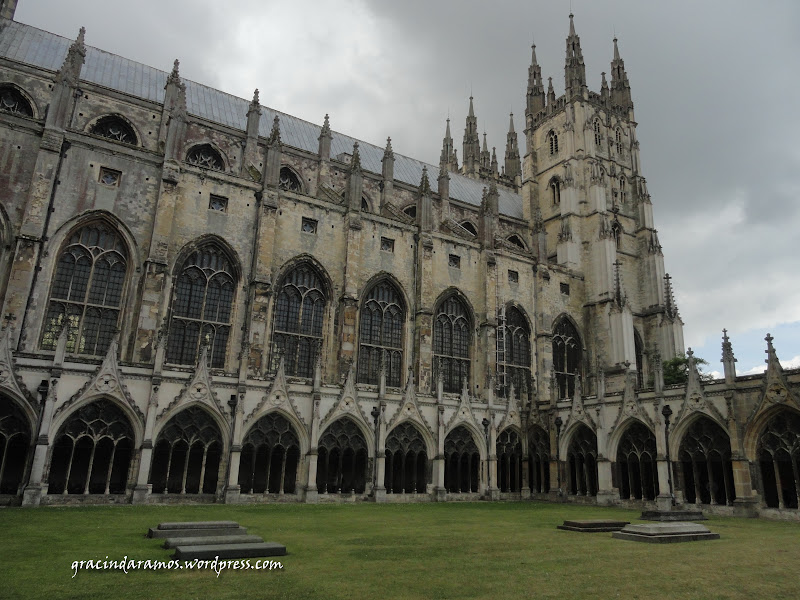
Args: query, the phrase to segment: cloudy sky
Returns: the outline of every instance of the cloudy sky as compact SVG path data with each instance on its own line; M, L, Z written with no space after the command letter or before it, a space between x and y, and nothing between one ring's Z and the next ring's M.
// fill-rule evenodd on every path
M646 2L639 0L571 0L592 90L599 91L601 71L609 71L614 33L631 82L643 168L653 200L657 227L685 326L686 343L719 370L721 328L726 327L732 339L740 373L763 368L766 331L772 332L781 362L800 367L800 111L796 108L800 90L800 2L786 0L755 3L749 0ZM448 113L459 150L469 94L473 93L478 124L501 154L511 110L520 134L531 44L534 40L544 77L552 76L557 95L564 92L563 67L570 1L453 1L283 0L140 0L122 3L87 0L20 0L15 19L74 39L80 25L87 28L86 43L166 70L179 57L183 77L247 98L259 87L263 104L319 124L328 112L334 129L382 146L389 135L395 151L437 164Z

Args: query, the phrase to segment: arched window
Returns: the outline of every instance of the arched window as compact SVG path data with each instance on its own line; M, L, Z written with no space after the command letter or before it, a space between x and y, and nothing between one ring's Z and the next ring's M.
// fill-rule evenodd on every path
M528 435L529 469L529 481L531 491L535 493L547 493L550 489L550 441L548 432L537 426L533 426Z
M594 142L597 150L602 150L602 144L601 125L599 119L594 119L593 124Z
M15 87L8 85L4 85L0 87L0 110L13 114L28 117L33 117L33 110L30 103Z
M302 192L302 187L299 179L292 169L284 166L280 168L279 177L279 187L284 190L295 192Z
M555 206L560 204L560 180L554 176L550 181L548 185L551 193L551 197L553 205Z
M209 345L210 366L214 368L224 368L232 315L235 287L234 271L230 261L221 249L209 244L193 252L184 262L175 282L172 304L172 310L167 351L167 362L178 364L195 364L201 345Z
M501 492L521 492L522 468L522 448L520 439L517 433L511 428L506 428L497 437L496 445L497 463L497 476L498 480L497 484Z
M621 204L625 204L627 195L626 188L626 180L624 176L620 176L619 183L619 196Z
M576 495L593 496L597 494L597 437L586 425L580 425L573 435L567 454L569 493Z
M134 434L129 420L118 406L109 400L102 399L83 406L70 416L60 429L54 444L50 466L48 494L119 494L125 492L134 441Z
M90 129L90 133L119 142L137 146L137 137L133 129L128 123L118 116L110 115L99 119L94 123Z
M428 463L425 442L419 430L411 422L404 422L393 429L387 437L386 444L385 472L384 483L387 493L425 493L427 488L427 467Z
M291 494L295 493L300 451L299 441L293 426L284 416L276 412L272 412L259 419L248 432L242 443L242 447L238 480L242 493L264 493Z
M218 151L209 144L201 144L191 148L187 154L186 162L192 165L205 169L210 169L220 171L224 171L224 163L222 158Z
M622 132L620 128L615 129L615 149L618 156L622 156L623 151L622 136Z
M515 234L513 234L507 238L507 241L511 243L512 245L516 246L522 250L526 250L525 244L519 236Z
M617 465L618 487L621 499L635 499L654 500L659 493L657 468L656 467L656 441L652 432L639 422L634 422L626 429L620 442L617 453Z
M470 321L467 310L463 302L456 295L452 295L441 303L436 313L434 325L434 366L436 370L436 378L441 374L445 392L460 392L462 380L468 380L470 372L470 362L469 358L471 341Z
M150 481L153 487L153 493L214 494L217 490L220 463L223 445L220 429L206 410L197 406L189 406L172 417L159 434L154 448Z
M615 219L611 225L611 234L614 241L617 249L621 249L622 235L622 228L620 223Z
M370 212L370 206L367 200L365 200L367 199L362 197L361 204L361 211L364 212Z
M760 468L763 498L767 506L775 508L798 508L800 484L800 415L794 411L784 410L776 414L767 424L759 439L757 453Z
M445 487L449 493L462 493L477 492L479 488L480 477L479 473L480 463L480 456L479 451L471 433L465 426L459 426L449 433L445 440Z
M644 345L638 331L634 330L634 337L635 355L637 374L637 389L641 389L645 387L646 378L645 377L644 354Z
M325 431L321 437L318 446L317 490L321 493L364 493L366 487L368 459L367 443L362 433L352 420L346 417L334 421Z
M462 221L464 222L460 223L461 227L468 231L468 232L474 236L477 236L477 230L475 226L472 222L468 221Z
M551 156L557 155L559 150L558 143L558 136L555 132L551 130L548 134L548 139L549 151Z
M410 205L403 209L403 213L405 214L412 219L416 219L417 213L416 205Z
M501 382L501 396L508 397L508 387L513 383L517 399L521 398L524 391L531 391L531 370L530 330L527 321L521 311L513 306L508 306L505 310L505 315L497 334L498 364L498 371L505 376Z
M685 502L699 504L730 504L735 498L731 458L730 439L723 429L709 418L701 417L687 431L679 447L679 460L682 467L681 471Z
M375 285L368 294L361 309L358 358L358 382L373 384L378 384L382 363L384 362L387 386L401 387L403 383L403 333L405 318L405 310L400 294L394 285L387 281L382 281Z
M286 274L278 290L275 307L273 342L273 368L277 367L281 357L285 359L284 368L287 375L308 378L312 377L316 357L322 343L324 313L327 300L322 278L310 264L304 263L296 267Z
M581 353L582 344L577 331L569 319L562 317L554 327L552 347L553 353L553 367L556 379L556 388L559 399L572 398L575 392L576 379L580 371Z
M20 492L24 477L28 450L30 445L30 427L28 419L14 400L0 394L0 494L9 494L16 495Z
M91 355L104 355L117 329L126 278L128 253L122 240L115 230L103 223L93 223L85 226L71 234L62 248L57 262L50 293L50 298L42 336L41 348L54 351L62 327L67 326L67 352Z

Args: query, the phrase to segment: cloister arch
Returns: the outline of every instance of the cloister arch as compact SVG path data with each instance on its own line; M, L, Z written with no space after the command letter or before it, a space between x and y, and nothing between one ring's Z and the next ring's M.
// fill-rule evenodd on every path
M367 438L354 420L348 417L342 417L332 422L323 432L318 443L317 488L320 493L364 493L368 479L369 449Z

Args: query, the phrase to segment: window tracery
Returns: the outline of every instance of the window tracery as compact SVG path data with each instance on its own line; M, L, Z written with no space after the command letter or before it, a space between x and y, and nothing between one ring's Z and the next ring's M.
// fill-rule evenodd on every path
M362 433L351 419L345 417L335 421L326 429L319 442L318 451L317 489L322 493L364 493L366 487L368 460L367 443Z
M774 416L767 424L759 439L757 451L761 475L761 485L764 499L768 507L781 508L797 508L800 497L800 450L800 414L793 411L783 410Z
M209 346L210 367L224 369L228 339L230 333L235 287L234 270L224 251L213 245L207 245L195 251L185 260L175 283L172 302L171 319L167 348L167 361L176 364L195 364L201 345Z
M132 145L137 145L138 142L137 137L132 127L121 118L113 115L109 115L99 119L91 126L90 133L115 141Z
M449 493L477 492L479 488L479 474L480 456L478 448L469 430L462 425L450 432L445 439L445 487Z
M637 422L631 424L624 433L619 445L617 453L617 462L618 486L621 499L654 500L659 493L658 478L656 463L656 442L654 434L641 423Z
M550 489L550 440L548 432L537 426L533 426L528 434L529 470L529 479L531 491L535 493L547 493Z
M154 448L150 478L154 493L211 494L216 493L223 445L220 429L208 413L198 406L188 406L173 416L159 434Z
M296 192L302 192L302 186L298 177L291 168L285 166L280 168L279 177L279 186L282 190Z
M586 425L580 425L578 430L574 432L567 454L569 492L574 495L594 496L597 492L597 437Z
M456 392L460 391L463 380L468 380L470 373L470 361L469 357L471 341L470 321L466 307L460 299L454 295L441 303L437 311L434 323L434 358L437 377L441 375L445 392Z
M127 272L127 251L116 231L101 222L85 226L71 234L61 251L57 261L41 343L41 347L46 350L54 350L63 326L67 328L66 352L93 355L104 355L117 329Z
M575 393L576 379L580 371L581 351L582 346L580 338L576 329L568 319L562 317L554 328L552 345L553 355L553 367L556 379L556 388L560 399L572 397Z
M33 110L31 104L17 89L9 85L4 86L0 86L0 110L21 116L29 117L33 118Z
M273 333L273 367L276 368L282 356L286 375L312 378L315 361L322 344L324 313L327 301L322 278L310 264L302 263L285 275L276 299Z
M554 177L550 181L548 186L550 189L552 202L554 206L560 205L560 197L561 187L560 180Z
M18 494L24 481L28 450L30 443L30 427L28 419L15 401L5 396L0 396L0 494Z
M295 493L300 451L300 444L293 426L284 416L276 412L272 412L259 419L248 432L242 443L242 448L239 473L239 483L242 493L264 493L291 494Z
M387 493L426 493L427 475L427 459L426 446L423 438L416 426L408 422L397 425L387 436L386 445L385 474L384 483Z
M729 437L721 427L709 418L701 417L687 431L679 447L679 456L685 501L689 503L701 504L727 504L735 499Z
M500 331L497 336L498 352L498 366L506 376L505 386L499 391L502 397L508 397L508 386L513 383L517 399L521 398L524 391L531 391L531 365L530 332L527 321L521 311L516 306L508 306L506 310L504 331Z
M224 163L220 154L209 144L202 144L192 147L189 151L186 158L187 163L204 169L208 169L220 171L224 171Z
M602 150L602 142L601 127L599 119L594 119L593 124L594 139L595 145L597 150Z
M359 342L358 369L358 381L363 383L378 384L382 363L385 369L386 385L393 387L401 387L403 383L403 333L405 318L405 310L399 293L394 285L384 280L373 287L361 308Z
M48 494L117 494L125 491L133 448L134 438L133 430L128 419L119 407L109 400L102 399L83 406L74 412L61 427L55 441L50 464Z
M522 468L522 447L520 439L517 433L512 428L506 428L497 437L496 445L498 486L501 492L521 492Z
M557 155L559 150L558 143L558 136L555 132L551 130L548 134L548 139L549 151L551 156Z

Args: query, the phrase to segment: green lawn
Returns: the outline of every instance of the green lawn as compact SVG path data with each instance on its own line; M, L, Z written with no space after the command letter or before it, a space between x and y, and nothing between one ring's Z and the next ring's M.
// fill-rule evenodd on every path
M167 598L230 599L268 598L307 599L516 598L729 599L800 599L800 524L715 517L705 523L722 538L715 541L661 545L612 540L610 533L584 534L556 530L563 519L606 518L637 520L636 511L540 503L452 503L448 504L386 505L137 506L0 509L3 540L0 550L0 598L85 599ZM224 571L219 577L212 571L191 572L181 571L81 571L73 578L72 561L92 559L168 559L172 552L160 548L161 541L143 537L147 529L163 521L235 520L266 540L285 544L289 552L280 571Z

